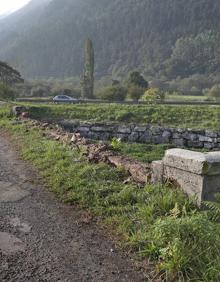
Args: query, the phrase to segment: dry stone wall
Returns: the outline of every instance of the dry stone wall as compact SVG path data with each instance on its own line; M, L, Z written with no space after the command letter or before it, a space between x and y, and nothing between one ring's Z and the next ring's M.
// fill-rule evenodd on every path
M123 124L101 123L84 123L76 121L65 120L58 123L66 130L72 132L76 132L80 133L83 137L92 139L97 140L110 140L114 137L121 138L122 141L142 143L161 144L172 144L178 147L198 148L202 149L202 148L211 150L214 149L220 149L220 131L192 129L170 128L161 126L143 125L131 124L127 125Z

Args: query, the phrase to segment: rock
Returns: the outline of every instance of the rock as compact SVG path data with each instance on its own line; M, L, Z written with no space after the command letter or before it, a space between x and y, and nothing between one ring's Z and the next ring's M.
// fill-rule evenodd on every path
M186 141L182 138L177 138L179 139L172 139L172 144L173 144L179 147L184 147L186 145Z
M139 140L141 143L151 143L152 141L152 135L149 129L148 131L147 131L140 135Z
M135 132L145 132L147 128L146 126L135 126L134 129Z
M199 141L202 142L212 142L213 141L211 137L210 137L199 135L198 138L199 136Z
M208 137L215 138L219 137L218 136L217 132L216 132L209 130L205 130L205 135Z
M128 137L128 141L131 142L137 142L139 138L139 136L138 132L135 132L131 133Z
M12 112L15 116L19 116L23 113L21 112L26 112L27 110L27 108L23 106L13 106L12 111Z
M169 143L172 136L172 135L171 131L165 130L162 134L163 142L165 143Z
M128 134L132 133L131 132L131 128L127 126L119 126L117 130L117 133Z

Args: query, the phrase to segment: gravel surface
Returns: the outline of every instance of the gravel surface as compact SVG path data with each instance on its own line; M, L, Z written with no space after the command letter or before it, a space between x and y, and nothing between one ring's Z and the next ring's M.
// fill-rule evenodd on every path
M134 281L146 281L141 273L135 270L130 259L116 250L114 245L99 227L89 217L87 212L78 210L77 207L73 207L60 203L53 194L49 192L44 188L40 179L36 171L20 159L15 149L8 145L7 137L0 131L0 281L14 281L18 282L23 281L27 282L38 281L49 281L53 282L60 281L95 281L93 282L103 281L108 282L113 281L125 282Z

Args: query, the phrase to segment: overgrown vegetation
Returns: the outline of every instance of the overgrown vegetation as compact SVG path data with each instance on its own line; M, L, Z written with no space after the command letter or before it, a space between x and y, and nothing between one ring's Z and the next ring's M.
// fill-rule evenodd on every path
M6 83L0 82L0 100L8 101L16 99L15 98L15 91L10 87L5 84Z
M121 122L128 123L151 124L170 126L172 127L191 128L219 129L220 125L220 107L216 106L182 106L154 105L131 105L109 104L101 104L55 105L35 105L31 104L30 109L31 115L35 118L40 118L44 119L51 118L55 120L58 119L74 119L83 121L98 122Z
M104 164L90 164L83 155L83 149L73 149L46 138L40 129L27 127L27 124L16 124L11 122L9 108L0 108L0 125L8 129L16 142L20 144L23 157L34 164L45 178L51 190L55 192L63 201L80 205L91 210L95 215L99 216L101 221L110 227L114 225L113 231L120 235L122 246L137 255L140 259L149 258L155 262L158 274L166 281L202 281L207 282L220 280L220 223L211 216L210 212L200 211L194 206L193 199L188 199L182 192L177 189L166 186L150 186L140 187L133 183L124 184L124 180L128 178L125 172Z

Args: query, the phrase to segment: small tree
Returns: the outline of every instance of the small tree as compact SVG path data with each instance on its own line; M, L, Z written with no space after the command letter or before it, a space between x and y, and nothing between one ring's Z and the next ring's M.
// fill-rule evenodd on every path
M104 100L115 101L121 101L125 100L127 93L127 89L125 87L119 86L110 86L112 87L107 87L101 90L97 95L97 97Z
M6 100L4 101L14 100L15 98L15 91L13 89L1 82L0 83L0 100Z
M140 72L135 71L135 72L130 73L128 80L128 84L131 85L133 85L146 89L148 88L148 83L140 73Z
M144 88L133 85L131 85L128 89L128 98L134 100L132 101L137 101L139 100L141 96L143 96L145 90Z
M208 95L209 97L214 98L217 100L219 100L220 98L220 85L215 85L209 90Z
M165 93L159 89L157 88L151 88L147 90L142 97L142 100L145 101L153 102L160 101L164 101L165 97Z

